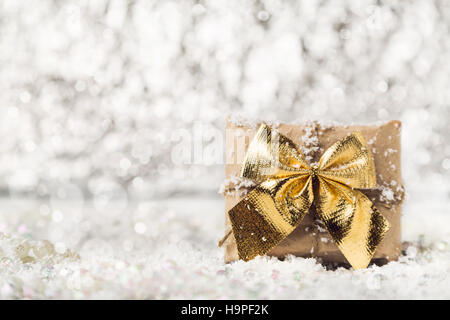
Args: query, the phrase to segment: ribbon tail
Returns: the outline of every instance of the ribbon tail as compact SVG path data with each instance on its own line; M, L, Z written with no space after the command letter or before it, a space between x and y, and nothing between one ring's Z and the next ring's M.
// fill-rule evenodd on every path
M252 259L259 255L265 255L274 247L283 240L296 228L308 211L313 200L312 179L308 176L279 179L270 179L264 182L259 185L234 207L228 212L240 259L247 261Z
M370 200L362 193L337 182L319 177L318 196L315 202L318 214L335 242L345 257L354 269L366 268L369 264L378 246L384 237L389 228L389 222L379 212Z

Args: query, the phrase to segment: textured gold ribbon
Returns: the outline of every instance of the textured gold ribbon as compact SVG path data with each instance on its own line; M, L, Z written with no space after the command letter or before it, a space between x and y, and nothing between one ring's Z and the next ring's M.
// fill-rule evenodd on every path
M247 151L241 173L242 177L254 180L258 185L242 200L228 212L240 259L247 261L259 255L264 255L289 235L300 223L313 203L317 213L340 250L354 269L358 269L367 267L378 245L389 228L389 223L378 211L371 201L361 192L353 188L368 189L376 187L376 179L374 161L363 137L359 132L352 133L336 143L324 152L317 165L311 166L306 162L302 153L292 141L263 123L259 128Z

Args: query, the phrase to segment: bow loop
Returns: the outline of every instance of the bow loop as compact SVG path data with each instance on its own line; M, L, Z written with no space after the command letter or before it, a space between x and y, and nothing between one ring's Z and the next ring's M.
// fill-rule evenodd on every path
M241 176L255 181L259 184L269 178L281 178L308 173L309 166L302 154L291 140L284 136L279 134L277 130L272 130L268 125L262 124L259 128L249 146L244 161L241 172Z
M346 185L352 188L368 189L376 187L376 182L375 167L373 158L362 134L358 132L355 132L338 141L325 151L319 161L319 174L323 177Z
M314 201L317 213L340 250L355 269L367 267L376 249L389 228L389 223L378 211L369 199L362 193L352 188L373 188L376 184L375 168L372 156L362 135L356 132L337 142L324 152L317 166L309 166L301 152L291 140L264 124L259 128L248 149L241 173L242 177L252 179L259 184L242 200L228 212L240 259L247 261L259 255L264 255L288 236L300 223ZM317 181L313 187L313 181Z

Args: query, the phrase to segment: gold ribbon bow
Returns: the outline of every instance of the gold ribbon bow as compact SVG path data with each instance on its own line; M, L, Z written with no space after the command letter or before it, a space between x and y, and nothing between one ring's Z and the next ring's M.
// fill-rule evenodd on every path
M300 223L314 202L317 213L340 250L354 269L358 269L367 267L378 245L389 228L389 223L378 211L372 202L361 192L353 188L365 189L374 188L376 184L374 161L363 137L359 132L352 133L333 145L323 153L318 165L310 166L305 160L301 152L291 140L262 123L249 146L240 175L259 183L245 198L228 212L240 259L247 261L259 255L264 255L289 235Z

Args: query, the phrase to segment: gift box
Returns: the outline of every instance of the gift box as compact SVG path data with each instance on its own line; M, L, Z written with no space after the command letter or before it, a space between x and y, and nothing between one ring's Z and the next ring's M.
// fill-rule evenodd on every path
M404 196L404 189L401 176L401 121L392 121L370 125L345 125L315 121L311 122L282 124L267 123L266 126L288 139L302 154L309 164L317 164L325 151L341 140L356 132L361 135L365 145L362 149L368 148L368 155L372 157L375 168L376 181L371 188L358 190L369 199L376 208L377 213L387 220L385 232L373 253L372 262L383 263L397 259L401 253L401 207ZM243 201L258 185L262 181L256 181L242 176L242 167L247 155L249 145L260 127L260 123L251 123L243 121L236 121L228 119L226 130L226 180L222 186L221 191L225 198L225 205L226 223L225 236L221 242L225 249L225 262L231 262L240 259L236 239L230 221L230 211ZM330 233L330 224L324 225L324 220L317 214L317 210L313 204L297 226L275 246L268 251L267 255L281 257L288 255L293 255L301 257L313 257L323 262L349 263L343 254Z

